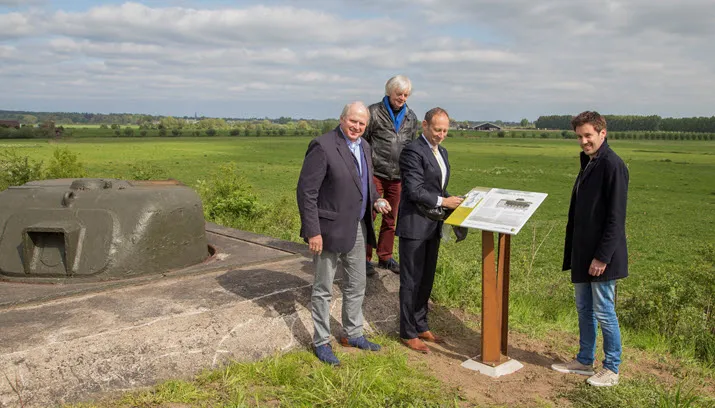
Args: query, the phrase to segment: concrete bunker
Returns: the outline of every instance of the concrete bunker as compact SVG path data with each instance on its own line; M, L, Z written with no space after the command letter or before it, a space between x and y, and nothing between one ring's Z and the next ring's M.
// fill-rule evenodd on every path
M201 200L194 190L174 180L154 181L134 181L84 178L35 181L0 192L0 279L28 282L76 282L114 280L169 271L200 263L209 257L210 252L206 236Z

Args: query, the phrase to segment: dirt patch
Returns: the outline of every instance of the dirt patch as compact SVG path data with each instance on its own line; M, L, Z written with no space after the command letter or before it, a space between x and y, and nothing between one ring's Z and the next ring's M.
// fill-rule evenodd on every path
M524 367L516 372L499 378L493 378L461 367L461 363L468 359L477 357L480 352L481 342L478 317L438 306L432 305L430 319L433 330L448 340L442 345L428 344L432 352L427 355L409 351L409 359L419 365L450 387L457 388L466 400L464 405L537 407L550 406L572 406L569 401L558 396L564 392L582 385L588 377L574 374L564 374L553 371L550 367L554 362L568 361L574 357L570 351L579 343L576 335L565 333L554 333L541 340L537 340L520 333L511 332L509 338L508 356L522 363ZM621 380L626 382L630 378L645 376L655 379L667 387L675 385L685 376L688 369L673 358L663 357L657 360L644 352L624 347ZM704 393L713 395L713 384L705 385ZM597 354L597 368L604 356Z

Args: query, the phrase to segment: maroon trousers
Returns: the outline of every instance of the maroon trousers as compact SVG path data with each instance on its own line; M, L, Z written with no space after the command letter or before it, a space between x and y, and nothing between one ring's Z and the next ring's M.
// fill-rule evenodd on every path
M374 181L379 195L386 199L391 207L392 211L386 214L382 214L382 219L377 246L377 253L379 260L386 261L393 257L393 252L395 233L395 225L401 193L401 180L390 180L384 179L374 176ZM373 246L366 245L366 257L369 262L372 258ZM372 216L374 221L377 215L374 210Z

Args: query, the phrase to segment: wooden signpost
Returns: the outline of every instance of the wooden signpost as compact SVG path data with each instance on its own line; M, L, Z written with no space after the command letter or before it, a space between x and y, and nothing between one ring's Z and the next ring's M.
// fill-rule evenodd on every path
M457 208L444 223L482 230L482 323L481 354L473 359L466 360L462 366L496 378L511 373L523 367L521 363L508 357L508 319L511 235L517 234L526 222L546 197L546 194L511 190L481 188L477 187L469 192L461 206ZM498 232L498 249L495 260L494 232Z

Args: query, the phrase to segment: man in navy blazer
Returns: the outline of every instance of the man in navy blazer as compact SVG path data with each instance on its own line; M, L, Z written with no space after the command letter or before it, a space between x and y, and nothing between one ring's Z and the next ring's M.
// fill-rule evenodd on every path
M564 249L563 270L571 270L571 279L575 289L575 301L578 314L579 330L579 351L575 359L567 363L551 365L558 372L588 375L587 383L596 386L612 386L618 384L622 350L620 330L615 305L617 280L628 276L628 259L625 227L629 173L625 162L608 146L606 119L596 111L585 111L573 118L572 125L582 150L580 154L580 169L572 191ZM604 358L601 371L595 372L594 365L596 346L596 332L599 323L603 338Z
M400 296L400 337L406 346L419 352L428 353L429 349L422 341L441 342L441 338L430 331L427 320L428 302L433 285L443 222L433 220L425 216L418 206L429 208L444 207L451 210L461 205L462 197L452 196L447 192L450 171L447 150L439 145L447 135L449 127L449 116L445 110L437 107L428 111L422 124L423 134L405 147L400 156L400 171L402 179L402 196L399 206L396 234L399 238L399 253L401 265L399 298Z
M334 365L340 364L330 345L330 306L334 276L340 263L344 271L342 283L343 301L342 319L343 331L340 341L342 345L375 351L379 350L380 346L365 339L363 332L363 321L362 306L366 287L365 242L375 245L375 237L372 220L372 209L383 213L391 210L389 203L378 196L373 180L370 145L361 139L369 119L368 110L362 102L354 102L343 107L338 128L312 140L307 149L297 187L297 199L301 220L301 235L305 240L314 256L315 274L311 300L312 315L314 322L314 335L313 339L315 354L323 362Z

